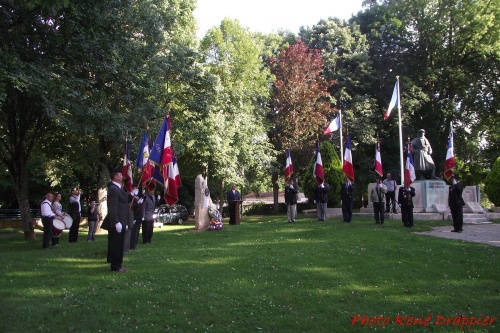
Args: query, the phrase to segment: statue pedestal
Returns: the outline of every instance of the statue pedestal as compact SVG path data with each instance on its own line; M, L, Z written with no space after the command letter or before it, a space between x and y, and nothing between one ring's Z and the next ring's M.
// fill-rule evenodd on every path
M440 210L439 207L448 207L448 187L444 180L418 180L411 185L415 187L417 195L420 193L419 208L423 208L423 212L437 212ZM417 190L417 184L420 185L420 191ZM416 202L414 201L416 209L417 207Z

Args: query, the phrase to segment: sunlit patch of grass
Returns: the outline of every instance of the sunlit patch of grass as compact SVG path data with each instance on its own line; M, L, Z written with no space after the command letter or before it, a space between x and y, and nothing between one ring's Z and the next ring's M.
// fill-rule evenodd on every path
M381 315L395 319L397 315L418 316L439 315L449 317L458 315L477 316L481 314L498 317L500 312L499 263L499 249L491 246L416 235L412 231L429 230L433 223L417 221L414 230L403 228L400 221L387 221L383 227L375 226L372 218L357 218L349 225L338 219L330 219L325 223L319 223L313 219L302 219L290 225L283 216L267 217L244 217L239 226L225 225L221 231L193 232L194 225L170 225L154 229L153 244L147 245L139 244L138 250L125 255L124 264L130 270L125 274L111 273L106 262L107 239L105 234L98 235L98 242L68 243L66 233L61 236L60 247L41 251L41 240L33 243L11 237L0 245L0 332L19 332L34 328L38 331L103 332L161 332L165 331L180 332L363 332L379 330L391 332L456 332L456 326L405 327L392 325L376 328L351 325L352 314ZM488 332L498 330L497 324L475 332Z

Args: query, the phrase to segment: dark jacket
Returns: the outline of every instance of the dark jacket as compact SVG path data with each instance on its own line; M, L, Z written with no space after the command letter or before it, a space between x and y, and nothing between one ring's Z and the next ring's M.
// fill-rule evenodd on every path
M120 222L122 225L122 230L125 230L126 226L133 226L133 214L129 206L129 196L127 192L112 183L108 189L108 198L107 203L109 220L110 222L111 228L114 227L116 223Z
M348 185L345 181L341 186L341 198L342 202L348 202L353 200L354 190L354 185L352 182Z
M399 190L398 198L398 202L403 209L408 208L413 208L414 206L413 202L413 198L415 195L415 188L411 187L410 186L409 191L404 187L400 187Z
M465 205L465 203L462 196L463 189L461 183L456 183L458 184L451 185L449 188L449 192L448 203L450 208L460 207Z
M298 190L296 185L292 185L294 186L292 187L289 185L288 184L285 188L285 194L284 192L285 199L285 203L288 205L293 205L297 204L297 198Z
M314 193L314 199L316 202L317 203L326 203L328 202L328 198L329 186L327 183L324 183L324 187L322 187L318 185L316 185Z

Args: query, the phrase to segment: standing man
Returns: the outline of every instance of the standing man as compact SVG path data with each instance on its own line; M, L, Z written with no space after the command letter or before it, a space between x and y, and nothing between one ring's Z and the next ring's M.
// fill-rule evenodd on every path
M230 221L229 219L229 224L234 225L236 222L236 214L239 214L239 212L236 212L235 206L235 202L233 201L240 201L241 199L240 194L236 189L236 187L234 183L231 187L231 188L232 189L227 192L227 198L229 214Z
M142 189L138 189L136 184L134 184L132 194L134 198L133 201L132 206L134 217L133 225L131 234L130 243L130 250L135 250L137 247L141 225L144 219L144 213Z
M45 195L45 199L41 202L41 212L43 228L43 232L42 249L47 249L49 248L51 237L52 239L52 244L55 246L57 243L52 236L53 220L56 215L53 210L52 207L53 194L49 192Z
M88 226L89 228L87 237L87 241L95 241L95 233L99 218L97 206L96 202L93 198L88 207Z
M391 210L391 205L392 207L392 213L396 214L397 213L395 197L395 192L397 188L397 184L396 181L391 179L391 174L387 172L386 178L383 182L383 183L386 187L387 191L385 195L386 201L386 207L385 212L390 214Z
M461 233L463 230L463 207L465 203L462 196L463 188L461 183L460 185L458 176L454 175L451 179L452 179L452 184L449 188L449 192L448 203L450 208L453 221L453 228L452 232L456 232Z
M314 195L314 200L316 204L316 208L318 221L326 221L326 212L328 200L329 185L325 182L324 182L320 185L316 184Z
M143 202L143 214L144 218L142 226L142 230L143 244L150 244L152 239L153 232L154 226L154 214L156 203L156 201L154 193L155 187L152 182L148 187L146 195Z
M377 177L377 184L371 191L371 199L373 206L374 211L375 223L383 225L384 223L384 199L386 192L387 194L387 189L386 185L382 183L381 177Z
M291 223L295 222L297 214L297 198L298 190L294 183L293 179L289 178L289 183L285 188L285 202L287 206L287 212L288 222Z
M77 187L73 187L71 191L69 210L69 213L73 221L69 231L69 242L77 242L78 238L79 227L81 219L81 209L80 198L82 192Z
M401 207L401 211L402 219L404 226L409 228L413 227L413 209L414 207L413 202L413 198L415 195L415 189L410 186L410 182L407 178L404 181L404 187L399 188L398 198L398 202Z
M344 222L350 223L352 220L352 215L353 205L354 185L348 177L346 175L345 180L345 181L341 186L341 194L342 208L343 218Z
M128 203L128 195L122 187L122 182L123 176L120 169L112 169L110 171L111 183L109 183L107 201L108 215L110 226L108 232L108 256L111 266L111 271L123 273L127 271L122 265L123 260L124 242L125 229L127 228L133 216Z

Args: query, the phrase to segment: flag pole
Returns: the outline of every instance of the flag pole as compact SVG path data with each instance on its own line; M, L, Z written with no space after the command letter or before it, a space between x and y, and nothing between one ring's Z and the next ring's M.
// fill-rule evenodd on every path
M341 165L343 165L344 160L343 153L344 155L343 148L343 138L342 133L343 127L342 122L343 118L342 116L341 109L339 109L340 125L340 145L341 161Z
M398 111L399 129L400 149L400 169L401 185L405 184L404 183L404 172L403 151L403 147L402 132L401 111L401 101L400 97L399 80L399 76L396 76L397 80L397 90L398 98L397 96L398 104Z

